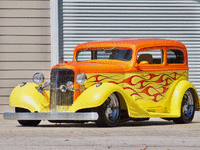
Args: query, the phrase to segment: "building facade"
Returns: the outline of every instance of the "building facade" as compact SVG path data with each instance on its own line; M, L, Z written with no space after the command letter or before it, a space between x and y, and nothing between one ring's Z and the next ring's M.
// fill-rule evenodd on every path
M28 82L32 81L32 77L34 73L38 71L44 73L48 79L51 65L51 45L50 22L50 0L29 0L25 1L17 0L13 1L7 0L2 0L0 3L0 113L7 111L14 111L13 108L9 107L9 96L13 88L22 82Z

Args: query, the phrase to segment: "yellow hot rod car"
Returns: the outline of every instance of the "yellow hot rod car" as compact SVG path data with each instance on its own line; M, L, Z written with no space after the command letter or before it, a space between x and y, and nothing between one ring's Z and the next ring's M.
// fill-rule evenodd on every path
M192 121L195 112L200 110L198 93L193 85L188 80L188 58L186 48L181 42L171 40L157 39L139 39L135 40L129 39L118 40L91 42L78 45L74 51L73 61L69 62L63 62L56 65L51 69L51 73L50 82L44 82L44 77L42 73L36 73L33 77L34 83L23 83L14 88L10 96L10 106L15 107L16 112L8 112L3 114L5 119L16 120L23 126L35 126L39 124L41 120L48 120L52 122L58 123L95 121L98 126L106 126L110 127L117 126L120 121L135 120L135 121L146 120L153 117L157 117L169 120L173 120L176 123L188 123Z

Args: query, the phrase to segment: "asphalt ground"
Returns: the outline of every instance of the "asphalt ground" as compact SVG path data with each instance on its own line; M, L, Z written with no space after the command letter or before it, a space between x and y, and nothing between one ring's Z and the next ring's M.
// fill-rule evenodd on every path
M154 118L144 122L130 122L120 123L119 126L111 128L103 128L97 127L94 123L76 124L53 124L46 121L42 121L39 126L35 127L23 127L19 125L17 121L4 120L2 115L0 115L0 150L75 150L103 150L107 149L112 150L189 150L200 150L200 112L196 112L193 122L188 124L175 124L171 121L167 121L160 119L156 119Z

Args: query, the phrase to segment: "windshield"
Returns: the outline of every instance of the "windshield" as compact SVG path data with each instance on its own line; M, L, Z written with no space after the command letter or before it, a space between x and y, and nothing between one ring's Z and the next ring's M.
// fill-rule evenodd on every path
M89 50L85 49L86 50L81 50L77 52L76 60L78 61L95 60L100 60L104 59L109 60L115 60L130 61L132 57L132 50L126 49L96 49Z

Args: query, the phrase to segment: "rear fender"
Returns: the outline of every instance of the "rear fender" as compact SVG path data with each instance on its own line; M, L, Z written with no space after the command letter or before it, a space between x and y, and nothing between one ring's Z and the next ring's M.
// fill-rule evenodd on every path
M96 85L92 86L86 90L80 95L69 109L68 112L75 112L81 109L92 108L98 107L99 106L103 104L109 96L113 93L117 93L121 94L121 95L125 101L129 114L130 117L147 116L149 116L148 115L147 111L142 108L141 106L136 103L133 97L132 97L121 87L112 83L104 83L98 87Z
M171 111L170 113L174 116L179 116L180 118L181 114L181 111L182 99L185 93L188 89L192 89L194 98L195 100L195 104L196 106L195 107L197 111L199 108L199 100L197 92L194 86L190 82L186 80L183 80L181 81L177 84L175 88L172 96L171 107Z
M34 83L26 83L24 86L20 87L20 85L16 86L13 90L10 96L10 98L9 105L13 107L17 107L27 109L31 111L32 112L46 112L48 111L49 101L49 92L45 91L42 94L38 92L36 88L37 86L39 86Z

